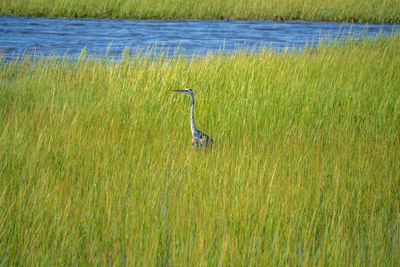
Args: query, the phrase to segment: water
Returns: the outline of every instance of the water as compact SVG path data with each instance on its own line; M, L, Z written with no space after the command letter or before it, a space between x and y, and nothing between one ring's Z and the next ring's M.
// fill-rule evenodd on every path
M108 48L109 54L117 57L121 55L122 50L127 46L131 50L145 50L151 46L167 47L172 54L177 48L180 53L190 56L194 54L203 54L221 49L226 53L233 52L239 48L246 46L257 49L261 46L271 47L280 50L287 48L302 48L307 44L316 44L321 37L330 40L337 36L348 38L372 37L380 33L389 34L400 29L400 25L388 24L345 24L329 22L307 22L303 21L283 22L257 21L177 21L102 19L78 19L36 18L0 16L0 50L6 53L6 58L11 58L22 53L39 53L45 55L52 53L62 56L67 55L73 58L77 58L83 48L99 56L104 56Z

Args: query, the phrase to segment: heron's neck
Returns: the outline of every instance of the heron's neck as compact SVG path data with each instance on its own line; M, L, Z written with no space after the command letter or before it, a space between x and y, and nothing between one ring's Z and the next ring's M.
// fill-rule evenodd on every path
M190 115L191 131L193 136L195 135L193 134L197 131L194 120L194 106L195 100L194 102L194 97L192 94L191 99L191 110Z

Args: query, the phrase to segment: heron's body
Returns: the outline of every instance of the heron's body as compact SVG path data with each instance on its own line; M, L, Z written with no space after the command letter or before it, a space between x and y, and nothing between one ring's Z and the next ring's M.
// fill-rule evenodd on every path
M202 146L209 147L211 148L214 142L212 138L206 134L197 129L195 125L194 118L194 103L195 105L194 95L192 89L188 88L187 89L179 90L175 90L173 91L181 92L187 94L191 96L191 101L190 120L191 130L193 139L192 140L192 144L194 147L198 147Z

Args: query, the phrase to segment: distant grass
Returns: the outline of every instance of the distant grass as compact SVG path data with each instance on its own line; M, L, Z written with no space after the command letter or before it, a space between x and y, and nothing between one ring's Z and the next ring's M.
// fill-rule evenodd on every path
M1 62L0 71L0 263L7 265L110 265L253 265L364 265L383 266L400 265L400 35L385 39L356 42L280 54L265 49L256 54L210 55L189 62L184 57L166 58L124 54L120 63L92 61L83 54L78 61L22 58L16 61ZM195 151L190 145L189 98L169 90L192 86L197 100L195 114L199 128L212 136L216 143L212 152Z
M0 14L8 15L27 16L75 17L120 18L147 19L242 19L247 20L251 19L260 20L308 20L366 22L400 22L400 5L398 0L332 0L328 1L324 0L278 0L274 1L266 0L254 0L250 1L234 0L223 1L207 0L149 0L145 1L139 0L88 0L84 1L80 0L0 0Z

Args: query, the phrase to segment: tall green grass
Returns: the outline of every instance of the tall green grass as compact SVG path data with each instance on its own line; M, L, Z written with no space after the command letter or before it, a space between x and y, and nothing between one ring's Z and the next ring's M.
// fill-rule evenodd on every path
M90 60L84 53L77 62L55 58L34 60L24 57L14 61L1 61L0 73L0 261L2 265L179 265L340 265L400 265L400 35L384 39L346 43L278 54L265 49L258 53L212 54L189 61L183 57L166 58L125 52L120 62ZM196 100L195 116L198 128L211 135L216 142L212 151L198 151L192 148L189 121L189 97L169 91L187 87L194 88Z
M78 17L119 18L150 19L239 19L274 20L318 20L362 22L400 22L400 5L398 0L332 0L328 1L324 0L254 0L250 1L232 0L225 1L205 0L149 0L145 1L139 0L88 0L84 1L80 0L0 0L0 14L24 16Z

